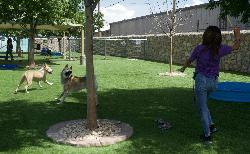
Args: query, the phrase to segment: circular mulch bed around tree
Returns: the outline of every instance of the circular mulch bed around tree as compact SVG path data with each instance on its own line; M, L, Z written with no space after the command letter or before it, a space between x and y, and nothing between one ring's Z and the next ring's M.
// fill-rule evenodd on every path
M78 120L74 120L61 122L54 125L49 128L46 132L47 136L57 143L69 144L72 145L85 147L100 146L104 146L114 144L118 142L123 141L127 139L131 136L133 132L133 128L129 125L125 123L118 121L105 119L101 119L97 120L98 127L96 130L92 131L86 128L86 119L80 119Z

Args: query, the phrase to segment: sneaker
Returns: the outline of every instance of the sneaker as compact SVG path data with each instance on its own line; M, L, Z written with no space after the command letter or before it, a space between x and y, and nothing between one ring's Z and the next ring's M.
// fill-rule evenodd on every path
M213 124L211 125L210 125L209 129L210 127L210 133L212 134L218 131L214 124Z
M204 134L200 136L200 137L204 143L205 144L212 144L212 137L210 136L205 136Z

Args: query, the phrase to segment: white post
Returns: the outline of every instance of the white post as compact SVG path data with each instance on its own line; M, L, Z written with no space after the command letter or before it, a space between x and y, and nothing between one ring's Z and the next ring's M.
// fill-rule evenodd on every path
M71 62L71 45L70 36L68 40L69 40L69 44L68 42L69 46L69 59Z
M105 42L104 54L105 57L103 58L106 59L106 38L104 44Z
M66 59L66 55L65 44L65 31L63 34L62 45L63 43L62 47L63 45L63 51L62 49L63 55L63 59Z
M80 61L80 65L85 65L86 57L85 58L84 47L84 41L85 43L84 38L84 30L82 26L81 33L81 52Z

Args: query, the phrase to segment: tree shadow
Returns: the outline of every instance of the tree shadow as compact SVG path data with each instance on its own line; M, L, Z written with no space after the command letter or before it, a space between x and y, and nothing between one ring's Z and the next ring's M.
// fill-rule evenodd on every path
M27 90L23 89L23 85L22 84L22 89L19 89L17 93L26 93L26 91ZM44 90L41 88L28 88L29 93L30 91L39 90Z
M97 92L100 105L97 108L97 115L99 119L109 119L118 120L130 124L134 130L133 136L126 142L117 143L121 146L116 149L118 154L121 150L125 153L197 153L214 151L220 153L236 153L240 151L250 152L249 142L250 126L250 104L220 103L216 101L209 101L209 106L215 121L218 126L220 131L215 136L215 140L214 144L208 147L201 144L199 136L202 131L198 112L196 107L193 102L193 93L191 88L185 88L169 87L171 88L153 89L109 89ZM76 100L66 99L65 104L56 105L56 101L42 102L32 102L28 100L11 100L0 103L0 148L2 152L32 146L36 146L48 148L52 145L50 139L47 138L45 132L50 126L62 121L86 118L86 92L73 93L68 97ZM161 117L171 123L172 128L164 132L161 132L154 120ZM51 144L46 144L48 142Z
M196 105L193 101L193 92L191 88L184 88L170 87L172 88L154 89L114 89L106 91L101 91L98 93L100 106L97 107L98 114L98 118L103 119L110 119L119 120L129 124L134 128L134 134L130 140L131 144L126 148L127 153L194 153L209 152L213 151L221 153L236 153L240 151L250 152L250 149L247 143L250 141L250 129L249 131L250 123L249 119L250 117L250 103L244 103L240 104L232 103L226 103L210 100L209 101L209 108L220 131L214 135L214 143L210 146L203 145L199 137L202 131L199 113ZM162 118L170 122L173 127L162 133L155 122L156 118ZM76 95L72 95L72 97L81 98Z
M243 72L231 71L226 71L224 70L220 72L227 73L238 75L249 77L250 75L249 73Z
M73 103L66 103L62 105L57 105L54 101L43 103L45 102L31 102L28 100L12 100L8 102L1 102L0 105L0 144L0 152L12 150L16 150L25 147L33 146L37 146L47 148L51 145L45 144L46 142L50 142L45 133L48 128L52 125L58 122L75 119L79 119L84 117L86 110L84 105Z

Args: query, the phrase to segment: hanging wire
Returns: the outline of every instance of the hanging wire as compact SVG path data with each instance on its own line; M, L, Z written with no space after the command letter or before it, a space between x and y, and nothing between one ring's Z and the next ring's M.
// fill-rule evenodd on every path
M172 5L172 2L168 2L167 0L163 2L163 5L166 5L166 15L164 16L162 15L161 6L159 5L161 5L157 0L156 5L158 6L158 10L160 10L160 14L157 13L157 11L152 11L157 7L152 6L152 5L148 0L147 3L149 5L150 9L150 14L154 15L153 16L154 21L155 19L156 25L158 27L152 27L158 31L157 29L159 28L163 31L162 32L166 34L167 33L164 29L164 27L167 27L169 31L171 27L171 20L172 18L170 13L169 15L169 11L172 10L169 8L169 4ZM192 18L193 14L191 14L188 18L186 15L185 20L183 17L175 18L177 19L176 24L177 22L176 26L182 26L189 20L187 19ZM180 17L182 14L182 10L180 7L177 11L177 14L178 12ZM150 20L149 17L146 17L146 19ZM186 1L187 3L187 0L181 0L184 2ZM179 1L177 1L177 4L181 2ZM184 21L185 23L183 23Z
M113 6L121 3L125 1L126 0L121 0L115 3L110 4L110 5L102 7L105 8L112 7Z
M158 28L160 28L163 33L167 34L166 29L165 31L164 27L169 28L170 24L168 21L166 21L169 20L169 21L171 20L167 17L166 17L167 19L168 20L164 19L166 18L162 18L162 13L163 13L160 6L159 2L157 0L156 4L158 7L158 11L152 11L157 7L150 5L152 4L148 1L149 2L145 3L149 5L150 13L151 14L152 14L153 19L156 23L155 27L152 27L158 31ZM148 21L150 20L149 17L147 17L145 18L149 20ZM167 4L166 2L164 3L163 1L163 5ZM166 12L168 12L168 9L166 9ZM161 13L156 13L159 11ZM161 24L160 22L161 20ZM165 20L166 22L164 22ZM163 24L165 23L165 25Z

